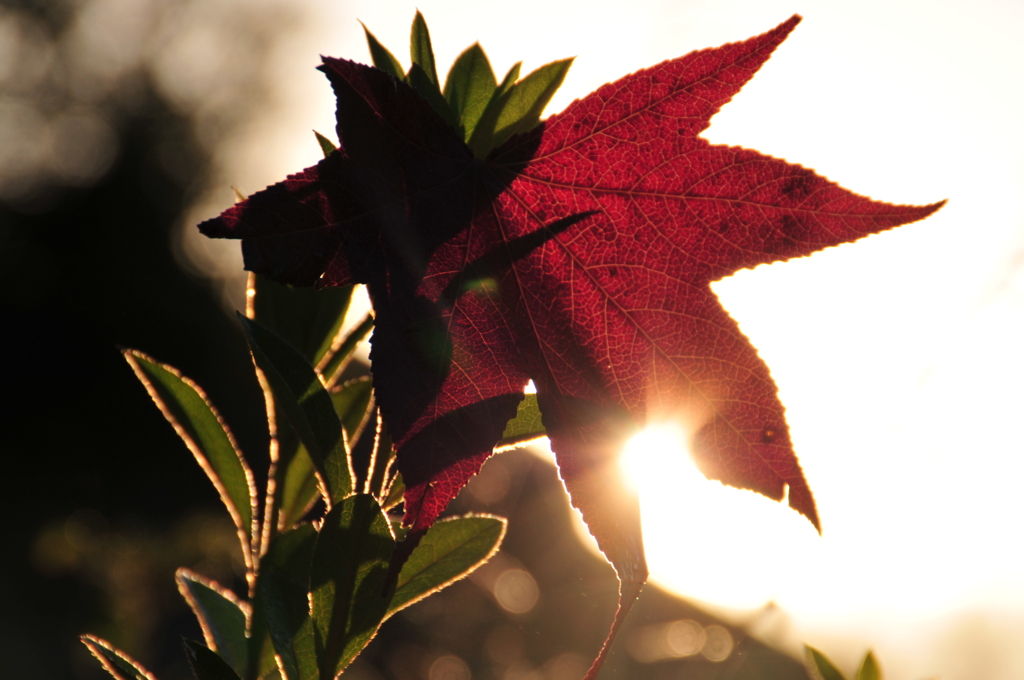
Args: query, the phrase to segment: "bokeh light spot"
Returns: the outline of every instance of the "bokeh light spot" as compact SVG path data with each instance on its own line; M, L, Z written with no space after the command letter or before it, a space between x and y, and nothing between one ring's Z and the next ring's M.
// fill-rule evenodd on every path
M471 673L469 668L465 662L459 657L452 655L445 655L438 658L431 664L428 675L429 680L471 680Z
M713 625L703 629L706 639L700 651L703 656L709 660L715 662L720 662L726 660L731 654L734 647L734 642L732 637L728 630L721 626Z
M494 584L493 591L498 602L506 611L516 614L524 614L533 609L539 598L539 589L532 575L521 569L508 569L498 576Z

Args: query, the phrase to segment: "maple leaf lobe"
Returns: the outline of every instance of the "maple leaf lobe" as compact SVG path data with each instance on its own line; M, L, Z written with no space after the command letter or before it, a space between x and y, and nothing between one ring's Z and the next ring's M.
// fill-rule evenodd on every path
M616 461L623 442L636 428L659 418L681 419L690 433L693 459L708 477L779 500L785 497L820 530L815 504L792 447L782 405L767 367L711 291L710 283L743 268L800 256L920 219L942 206L896 206L861 197L800 166L743 148L711 144L699 136L715 113L737 93L801 19L796 15L773 30L745 41L696 52L644 69L598 89L525 134L513 137L481 162L421 96L384 71L327 57L323 66L338 97L339 152L199 226L206 234L243 238L247 267L291 282L324 285L366 282L377 314L371 353L378 402L391 432L406 485L405 520L415 533L427 529L484 462L517 409L527 379L535 382L543 419L569 496L619 575L622 592L613 635L646 578L637 501L622 485Z

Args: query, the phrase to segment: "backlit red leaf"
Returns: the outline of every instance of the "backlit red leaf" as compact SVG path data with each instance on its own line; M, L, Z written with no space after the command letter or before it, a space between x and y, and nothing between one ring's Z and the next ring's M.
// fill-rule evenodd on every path
M637 502L622 486L616 460L624 440L651 419L680 419L690 433L693 456L707 477L783 499L819 527L815 504L791 446L783 408L766 365L712 293L709 284L742 268L796 257L920 219L941 206L895 206L860 197L802 167L743 148L710 144L698 136L714 113L746 83L800 20L796 16L771 31L746 41L692 53L606 85L530 131L510 140L483 160L475 159L460 138L412 89L380 70L343 60L325 59L323 69L337 93L340 151L199 226L210 236L242 238L247 268L289 283L324 286L367 283L376 315L371 356L378 403L394 440L405 487L405 520L415 534L428 528L489 456L532 378L564 484L622 583L616 629L647 578Z

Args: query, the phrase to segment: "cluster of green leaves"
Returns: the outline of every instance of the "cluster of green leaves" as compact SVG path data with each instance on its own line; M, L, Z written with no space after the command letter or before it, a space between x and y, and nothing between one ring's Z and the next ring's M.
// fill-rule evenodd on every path
M422 15L417 11L411 30L411 68L405 73L400 63L367 29L366 35L374 65L413 87L445 121L459 132L476 157L483 158L493 149L515 134L526 132L538 124L541 113L563 81L573 60L569 58L544 65L519 80L521 62L515 63L499 84L482 48L477 42L461 53L452 66L442 89L438 76L428 28Z
M830 660L820 651L805 644L806 663L811 676L815 680L846 680L844 675L838 671ZM882 680L883 676L873 653L869 650L865 655L853 680Z
M247 571L248 597L241 600L230 589L185 568L177 571L177 586L200 622L205 642L184 641L187 655L198 680L327 679L336 677L370 641L382 623L397 612L472 572L498 550L505 531L505 519L489 516L463 516L440 521L426 533L394 579L387 576L392 551L402 535L399 516L387 514L401 507L403 484L394 464L394 451L376 410L370 376L341 380L356 347L369 333L374 322L369 315L350 332L341 332L352 294L352 287L318 291L288 287L251 276L247 314L239 316L265 393L271 438L269 474L261 503L250 467L229 430L200 388L177 371L133 349L123 354L150 395L210 478L236 527ZM89 636L82 640L115 678L136 680L154 677L136 662L101 639ZM373 440L369 464L357 474L353 468L352 447L362 436ZM529 429L530 413L516 430Z

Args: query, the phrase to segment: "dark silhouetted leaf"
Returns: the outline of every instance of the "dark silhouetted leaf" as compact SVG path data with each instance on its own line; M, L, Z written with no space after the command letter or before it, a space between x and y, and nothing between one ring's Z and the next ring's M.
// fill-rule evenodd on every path
M252 473L238 449L231 433L199 387L172 367L157 362L137 350L123 350L124 356L158 407L190 450L217 490L237 529L246 566L252 568L251 542L257 531L254 521L256 492Z
M179 591L188 603L199 621L207 647L219 653L235 671L238 675L244 678L247 674L248 662L248 642L246 636L246 614L245 607L232 592L184 568L179 568L176 573L176 580Z
M341 425L330 397L313 368L294 348L275 334L254 321L239 315L256 363L266 376L274 396L275 403L279 405L309 453L314 467L322 477L331 500L337 501L352 491L352 477L347 447Z
M505 519L488 516L467 516L441 520L428 530L403 566L398 577L395 592L387 611L389 616L464 577L486 562L500 547L507 525Z
M313 554L310 583L313 622L317 637L317 654L321 678L332 678L347 666L372 638L384 617L390 600L390 593L385 592L385 578L394 543L387 520L373 496L361 494L348 497L337 504L324 519Z
M85 635L80 638L93 655L97 658L106 671L117 680L156 680L156 678L137 662L102 639L91 635Z
M197 642L185 639L183 645L186 651L186 655L196 680L241 680L228 663L219 655Z
M687 427L693 459L707 477L787 502L819 528L817 509L792 447L782 405L767 367L711 291L710 283L745 268L805 255L924 218L942 205L899 206L861 197L798 165L739 147L715 145L700 137L717 111L752 77L801 19L795 16L764 35L670 60L605 85L529 131L514 136L481 158L486 112L474 132L473 152L421 95L374 68L327 57L322 66L337 95L338 136L343 150L199 225L209 236L242 238L247 268L290 283L323 286L367 283L376 314L371 353L376 400L394 442L405 488L404 508L411 539L421 537L490 454L517 413L527 381L534 381L543 422L569 495L620 578L620 602L608 644L647 579L637 499L624 485L616 460L627 437L652 420L677 419ZM565 69L563 61L526 88L522 80L495 100L494 133L522 132ZM608 649L607 643L587 676L594 678Z

